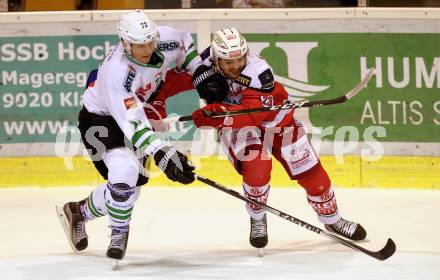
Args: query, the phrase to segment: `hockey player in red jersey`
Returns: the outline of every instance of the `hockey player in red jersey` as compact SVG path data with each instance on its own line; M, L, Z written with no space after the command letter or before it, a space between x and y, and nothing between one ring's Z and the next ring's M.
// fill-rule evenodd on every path
M219 118L210 118L208 113L266 107L283 104L289 97L283 86L275 81L270 67L264 59L249 51L244 37L234 28L217 30L214 34L211 46L200 55L206 67L226 78L230 90L224 95L212 95L198 84L203 84L203 78L194 77L194 83L201 97L207 101L208 105L193 112L192 117L196 127L215 128L221 130L221 142L237 172L242 176L245 196L263 203L267 201L270 188L270 177L272 166L271 156L275 157L284 167L291 180L296 180L305 189L308 201L316 213L319 221L325 224L326 229L353 240L363 240L366 236L366 232L360 224L342 218L338 209L334 192L329 178L307 138L300 122L295 119L293 110L272 111ZM257 248L264 248L268 242L266 214L264 210L248 203L246 207L250 215L250 244Z

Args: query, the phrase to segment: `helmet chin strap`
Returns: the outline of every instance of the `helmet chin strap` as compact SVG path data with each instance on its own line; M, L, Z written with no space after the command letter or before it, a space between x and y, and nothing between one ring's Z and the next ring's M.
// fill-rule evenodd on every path
M125 53L128 55L131 55L131 43L126 43L122 38L121 41L123 44Z
M213 69L215 73L219 74L227 78L230 78L223 72L218 64L218 59L216 62L212 62L212 69Z

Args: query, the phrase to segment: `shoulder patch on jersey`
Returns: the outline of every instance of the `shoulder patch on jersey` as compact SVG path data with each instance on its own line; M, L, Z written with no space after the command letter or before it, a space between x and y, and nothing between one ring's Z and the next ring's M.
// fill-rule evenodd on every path
M123 85L126 90L126 91L130 93L131 91L132 84L134 79L136 75L136 70L130 65L129 64L127 74Z
M252 78L243 74L240 74L239 77L234 80L234 82L235 82L241 85L248 87L250 86Z
M136 101L134 97L128 97L130 98L125 98L124 101L125 106L127 110L131 109L136 107Z
M200 56L203 61L210 57L210 47L207 47L200 55Z
M161 51L172 51L176 49L180 46L178 41L174 40L169 40L167 41L160 41L157 45L157 49L159 49Z
M272 95L267 95L263 96L260 96L260 99L264 107L272 107L274 103L274 100Z
M262 86L262 89L265 90L269 90L273 88L274 86L274 77L272 71L269 69L267 69L257 76L258 77Z

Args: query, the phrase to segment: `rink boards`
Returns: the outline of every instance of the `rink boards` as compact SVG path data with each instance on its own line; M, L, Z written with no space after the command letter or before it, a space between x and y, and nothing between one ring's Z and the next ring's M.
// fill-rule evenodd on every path
M341 187L357 187L406 188L440 189L440 178L439 173L440 157L426 157L384 156L380 161L365 161L359 156L345 156L342 163L338 163L334 156L321 156L321 162L329 174L333 185ZM37 186L48 187L86 185L94 185L103 180L94 168L93 163L82 157L75 157L68 161L58 157L5 157L0 159L0 187ZM241 186L240 176L234 171L232 166L226 158L217 156L203 157L192 156L192 160L198 168L197 173L228 186ZM274 159L271 183L272 187L298 186L296 182L290 181L282 166ZM158 169L152 164L151 169L152 178L148 184L150 186L182 186L171 182L163 175L159 175ZM203 186L201 182L196 182L189 186Z
M235 26L244 33L252 50L266 58L273 68L277 80L285 85L293 101L303 98L313 100L337 97L352 88L359 80L367 68L375 67L374 78L358 97L343 105L299 110L294 114L311 131L311 138L317 136L325 142L318 153L335 186L346 187L419 188L440 188L440 101L438 95L440 84L440 58L438 54L440 43L440 9L343 8L339 9L187 10L147 11L150 16L160 24L181 28L191 32L200 51L208 46L212 32L226 26ZM0 61L2 65L0 148L0 187L96 185L101 179L91 162L80 156L65 161L55 150L61 128L76 127L76 116L82 105L82 95L86 74L99 63L113 43L118 42L113 25L122 11L77 11L79 12L7 13L0 20L3 28L0 32ZM240 186L241 180L227 160L211 155L200 159L199 173L226 185ZM187 121L176 126L166 139L188 142L215 143L215 136L200 133ZM179 100L167 105L168 111L188 115L200 104L194 91L179 95ZM367 140L376 140L384 148L379 161L366 160L360 156ZM279 163L274 163L271 183L273 187L298 185L290 181ZM345 141L347 133L350 141L358 142L355 148L349 150L350 142L341 146L342 162L334 156L336 148L332 141L340 138ZM75 132L67 138L75 145L60 149L72 152L69 156L81 154L79 147L79 134ZM179 186L170 182L163 176L151 179L149 185L164 186ZM192 155L201 155L189 148L181 150ZM199 156L194 156L192 161L199 162Z

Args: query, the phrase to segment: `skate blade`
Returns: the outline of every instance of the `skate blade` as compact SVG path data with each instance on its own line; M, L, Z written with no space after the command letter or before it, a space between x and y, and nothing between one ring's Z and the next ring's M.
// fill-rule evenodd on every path
M257 256L260 257L264 257L264 248L259 248L258 251Z
M116 259L112 259L112 271L114 271L118 270L119 266L119 260Z
M69 244L74 252L78 252L78 251L75 247L70 238L70 232L66 216L62 207L56 206L56 209L57 215L63 229L69 243Z

